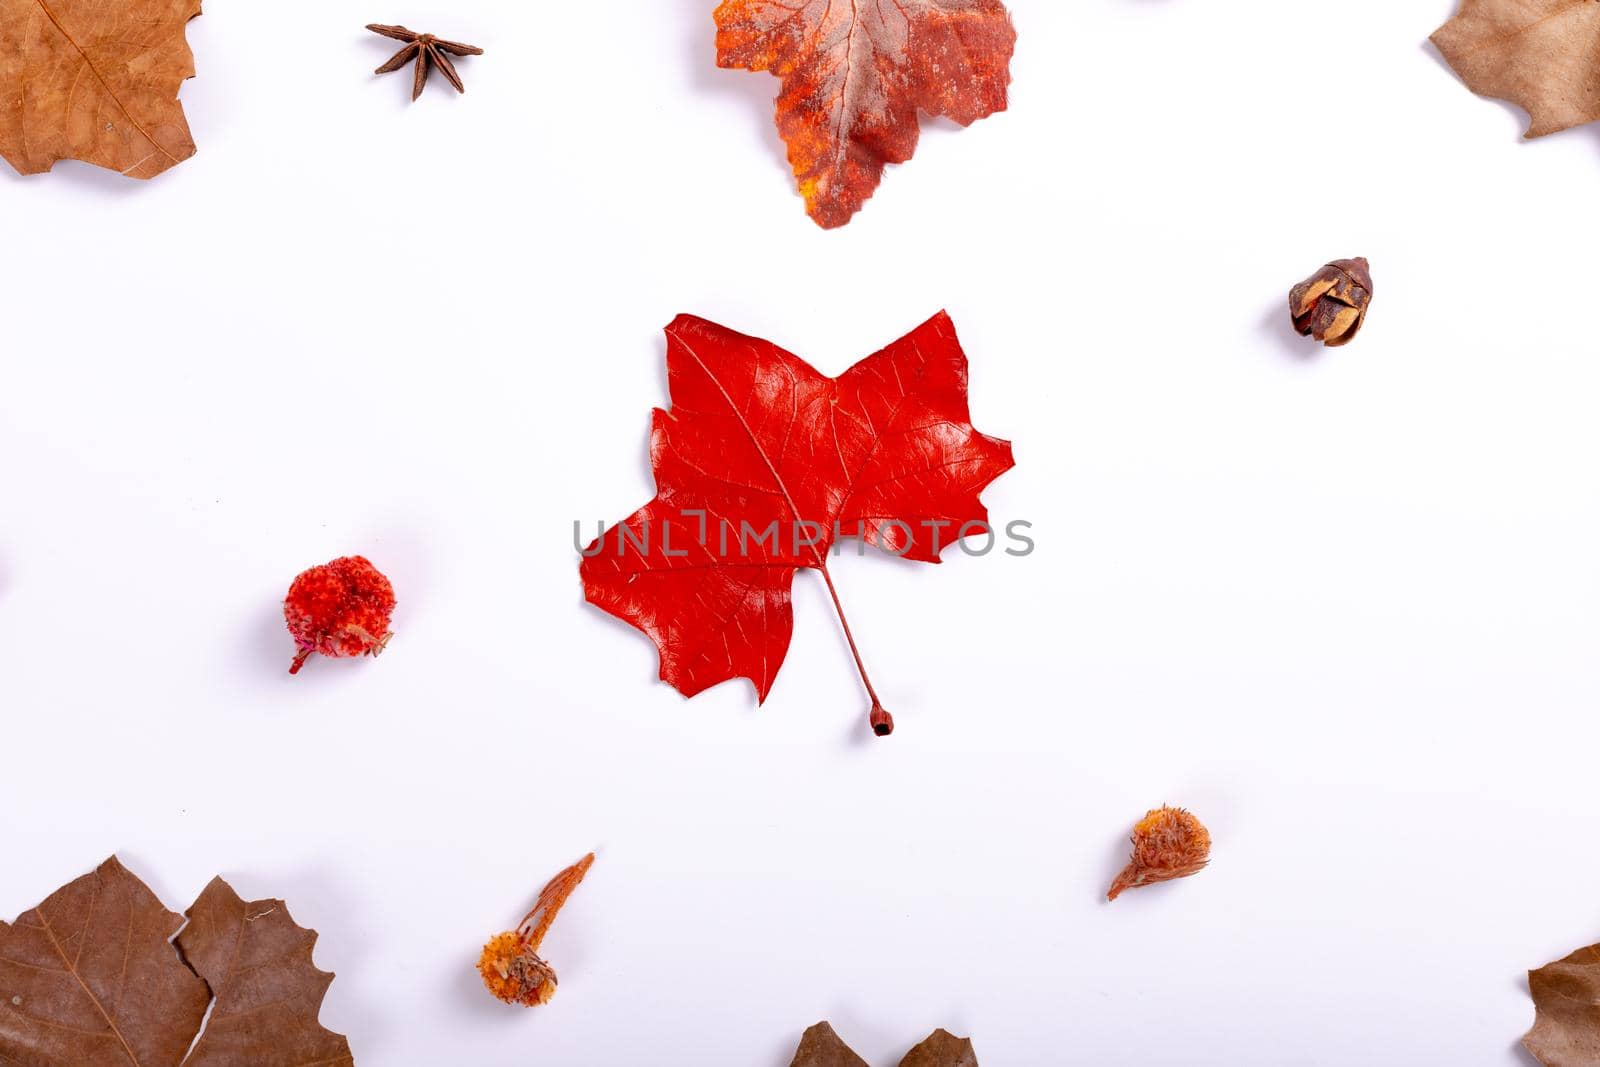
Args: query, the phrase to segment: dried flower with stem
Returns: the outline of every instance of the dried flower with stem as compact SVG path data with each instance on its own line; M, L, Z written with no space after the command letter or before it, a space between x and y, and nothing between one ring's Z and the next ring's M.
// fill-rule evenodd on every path
M557 979L554 969L536 953L562 906L583 879L596 857L591 852L579 861L560 872L541 891L535 904L515 930L498 934L485 945L478 964L478 969L486 987L497 998L507 1003L531 1007L548 1003L556 993Z
M1149 812L1137 823L1131 836L1132 853L1128 864L1116 877L1107 894L1107 900L1114 900L1125 890L1192 875L1203 869L1209 861L1211 839L1208 831L1193 814L1184 809L1163 806Z

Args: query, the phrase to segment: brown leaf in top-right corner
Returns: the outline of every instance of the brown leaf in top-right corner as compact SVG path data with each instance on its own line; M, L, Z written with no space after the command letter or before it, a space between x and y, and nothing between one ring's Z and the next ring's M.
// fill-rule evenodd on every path
M1561 960L1529 972L1529 985L1536 1009L1536 1023L1523 1039L1524 1046L1545 1067L1591 1067L1600 1062L1600 944L1578 950Z
M1510 101L1528 111L1531 121L1526 137L1538 137L1600 119L1600 4L1588 0L1462 0L1458 12L1430 38L1450 65L1475 94Z

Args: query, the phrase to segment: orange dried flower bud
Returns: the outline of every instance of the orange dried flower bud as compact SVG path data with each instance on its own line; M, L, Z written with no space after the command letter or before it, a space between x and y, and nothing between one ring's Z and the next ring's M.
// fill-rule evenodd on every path
M1149 812L1135 827L1131 837L1132 851L1129 863L1116 877L1107 894L1107 900L1115 900L1124 890L1192 875L1203 869L1208 863L1211 844L1210 834L1196 817L1185 809L1164 806Z
M557 985L555 970L532 950L526 938L519 932L506 932L495 936L485 947L477 967L488 990L505 1003L532 1006L546 1004L554 996Z
M509 1004L519 1004L530 1007L548 1003L556 993L557 979L554 969L538 955L538 949L560 909L584 877L596 857L591 852L577 863L565 869L547 883L535 904L516 931L499 933L485 945L477 966L486 987L495 997Z

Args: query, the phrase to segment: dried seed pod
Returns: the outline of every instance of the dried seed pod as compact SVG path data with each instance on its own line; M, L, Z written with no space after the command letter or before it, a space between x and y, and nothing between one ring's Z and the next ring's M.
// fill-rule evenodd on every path
M1289 306L1295 329L1303 336L1309 336L1331 347L1345 345L1355 337L1362 324L1373 293L1369 264L1364 257L1331 261L1310 278L1294 287L1289 294Z
M531 1007L548 1003L556 993L557 979L554 969L536 953L561 907L583 879L596 857L591 852L577 863L565 869L547 883L533 907L516 930L498 934L485 945L477 966L486 987L497 998L507 1003Z
M1133 847L1129 863L1116 877L1107 894L1107 900L1115 900L1124 890L1192 875L1203 869L1208 864L1211 842L1209 833L1196 817L1186 810L1164 806L1149 812L1135 827L1131 837Z

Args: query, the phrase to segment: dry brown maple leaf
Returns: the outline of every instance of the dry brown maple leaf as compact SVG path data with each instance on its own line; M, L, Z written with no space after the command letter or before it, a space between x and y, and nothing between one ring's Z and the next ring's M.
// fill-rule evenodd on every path
M846 1045L829 1023L819 1022L805 1031L790 1067L868 1067L867 1063ZM970 1039L957 1038L943 1029L937 1029L926 1039L905 1055L898 1067L979 1067Z
M771 72L783 82L776 106L776 121L810 216L825 229L845 225L874 191L887 164L910 160L919 139L918 112L948 117L965 126L1005 108L1016 34L1002 0L894 0L890 3L829 0L725 0L715 11L718 66Z
M1523 1041L1528 1051L1546 1067L1589 1067L1600 1062L1600 945L1593 945L1529 973L1529 985L1536 1008L1536 1022Z
M71 882L10 924L0 922L0 1062L52 1067L331 1067L353 1064L346 1040L316 1022L321 1001L332 975L316 970L309 958L316 935L295 925L281 901L243 902L223 880L215 878L189 911L189 923L164 907L145 884L113 857L94 871ZM209 1005L212 1015L195 1042ZM169 939L183 926L175 946Z
M61 159L77 159L140 179L149 179L193 155L196 149L177 95L182 82L194 74L193 58L185 37L185 25L201 12L201 0L0 0L0 154L21 174L43 173Z
M1530 114L1530 139L1600 119L1600 4L1590 0L1463 0L1457 13L1430 38L1449 64L1473 92L1483 96L1512 101Z

